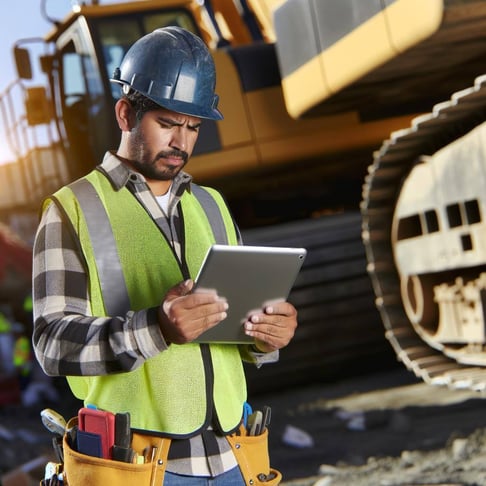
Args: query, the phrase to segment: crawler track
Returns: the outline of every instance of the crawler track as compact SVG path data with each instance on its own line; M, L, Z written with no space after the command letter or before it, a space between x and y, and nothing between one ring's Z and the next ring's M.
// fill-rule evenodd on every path
M386 330L386 337L392 345L398 358L412 371L426 382L458 389L469 388L486 394L486 368L463 364L430 347L416 334L408 320L400 299L399 277L394 262L391 241L391 226L394 207L400 191L401 183L413 167L418 157L422 155L430 155L468 132L486 120L486 74L477 78L472 87L456 93L448 101L435 105L431 113L415 118L409 128L394 132L375 154L364 183L361 207L362 219L362 236L366 251L368 270L376 297L376 303Z

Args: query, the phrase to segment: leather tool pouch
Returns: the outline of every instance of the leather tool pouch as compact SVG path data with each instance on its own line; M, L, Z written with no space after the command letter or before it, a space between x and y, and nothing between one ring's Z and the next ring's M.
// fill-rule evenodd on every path
M129 463L95 457L79 453L71 448L66 434L63 439L64 461L64 472L68 486L89 486L106 485L115 486L119 485L130 486L143 486L162 485L167 461L167 457L170 444L170 439L144 435L134 432L132 439L132 449L141 456L145 450L151 451L149 460L142 464ZM68 422L67 429L77 424L77 418L73 418Z
M247 486L256 486L260 485L267 486L274 486L279 484L283 476L278 470L270 468L268 446L268 431L267 427L260 435L247 435L247 429L242 425L237 433L228 436L228 440L236 457L241 471Z

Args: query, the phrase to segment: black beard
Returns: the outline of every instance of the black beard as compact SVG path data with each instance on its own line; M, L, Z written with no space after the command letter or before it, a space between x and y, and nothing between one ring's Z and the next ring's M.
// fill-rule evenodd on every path
M189 157L188 153L182 150L174 149L159 152L152 161L145 157L147 152L146 141L143 132L138 124L132 129L132 139L129 145L129 161L130 165L147 179L164 181L173 180L186 164ZM161 158L167 157L179 157L184 161L181 167L166 167L161 170L157 168L157 161Z
M173 180L186 164L188 160L188 155L186 152L177 150L172 150L159 153L151 163L144 163L137 160L130 160L130 163L136 171L142 174L145 178L153 180ZM157 168L157 161L161 158L165 158L168 157L180 157L183 161L183 165L175 168L167 167L160 169Z

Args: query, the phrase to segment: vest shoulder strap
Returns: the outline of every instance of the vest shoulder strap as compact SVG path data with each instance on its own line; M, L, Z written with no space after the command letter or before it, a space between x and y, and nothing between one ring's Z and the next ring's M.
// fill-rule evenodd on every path
M109 316L124 315L129 303L128 291L122 269L111 224L107 213L94 186L86 179L82 178L70 184L70 188L75 195L84 214L92 246L96 264L106 312Z
M220 209L217 203L211 194L205 188L193 183L191 186L191 190L204 210L208 218L215 240L219 244L228 244L228 238L222 214Z

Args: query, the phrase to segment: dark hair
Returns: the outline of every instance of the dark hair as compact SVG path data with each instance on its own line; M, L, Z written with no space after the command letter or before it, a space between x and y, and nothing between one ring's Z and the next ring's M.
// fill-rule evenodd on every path
M122 97L126 99L130 104L134 110L136 115L137 120L140 121L144 114L148 112L154 110L159 109L162 107L136 90L130 89L131 90L127 93L122 92Z

